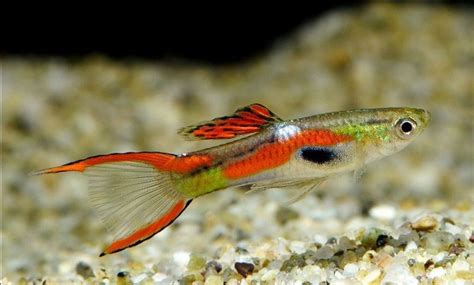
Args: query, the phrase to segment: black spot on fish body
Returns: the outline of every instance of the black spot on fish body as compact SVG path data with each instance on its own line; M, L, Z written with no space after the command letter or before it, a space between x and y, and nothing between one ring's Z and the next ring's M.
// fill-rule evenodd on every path
M303 159L307 161L319 164L326 164L338 159L338 154L335 150L328 148L310 147L306 147L301 149L300 154Z

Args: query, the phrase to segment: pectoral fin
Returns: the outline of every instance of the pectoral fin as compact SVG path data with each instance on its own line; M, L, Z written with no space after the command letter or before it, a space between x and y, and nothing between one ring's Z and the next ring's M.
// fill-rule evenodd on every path
M178 133L186 138L191 140L210 139L229 139L238 136L258 132L265 127L276 122L281 121L282 120L262 104L253 104L237 110L230 116L219 117L209 121L203 122L180 129Z

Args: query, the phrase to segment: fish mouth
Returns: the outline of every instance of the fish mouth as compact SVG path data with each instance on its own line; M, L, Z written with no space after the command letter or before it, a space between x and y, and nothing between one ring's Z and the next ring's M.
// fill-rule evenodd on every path
M425 127L426 126L427 126L431 120L431 113L429 111L425 110L420 110L422 111L421 116L421 120Z
M420 126L427 127L431 120L431 113L428 111L424 109L412 109L412 119L414 119L418 122Z

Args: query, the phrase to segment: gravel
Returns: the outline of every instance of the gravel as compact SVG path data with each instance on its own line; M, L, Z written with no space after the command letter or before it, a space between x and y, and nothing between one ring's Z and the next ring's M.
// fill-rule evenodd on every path
M3 210L1 283L38 284L88 283L101 284L375 284L381 283L406 284L470 284L474 278L474 189L472 133L474 128L472 82L474 50L472 46L474 17L472 10L452 7L376 3L358 8L335 11L305 26L273 47L267 54L238 66L216 68L198 65L133 61L121 62L97 56L72 60L57 58L2 58L2 194ZM195 200L173 225L145 243L117 254L98 258L99 253L110 237L89 205L86 178L75 174L29 177L30 171L60 164L96 154L127 151L152 150L180 153L208 146L213 142L190 143L180 139L175 132L180 127L227 113L253 102L262 103L284 118L300 117L317 113L363 107L402 106L422 107L432 111L432 125L420 138L403 152L370 165L356 182L351 175L338 177L295 204L284 204L293 194L276 189L246 195L242 189L225 190Z

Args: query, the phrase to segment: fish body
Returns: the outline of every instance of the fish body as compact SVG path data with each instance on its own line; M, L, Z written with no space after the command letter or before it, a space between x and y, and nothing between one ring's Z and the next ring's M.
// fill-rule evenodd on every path
M224 139L244 137L224 144L198 151L176 155L159 152L145 152L99 155L37 172L39 174L75 171L84 172L89 178L91 200L108 228L116 234L114 242L106 248L101 255L114 253L142 242L156 234L174 221L193 199L206 194L235 186L250 185L254 189L281 188L289 187L298 188L300 192L298 199L314 189L324 180L334 175L359 170L367 163L399 151L405 147L427 127L430 117L429 112L421 109L401 108L363 109L322 114L304 118L284 121L261 104L253 104L238 110L230 116L221 117L181 129L178 133L189 139Z

